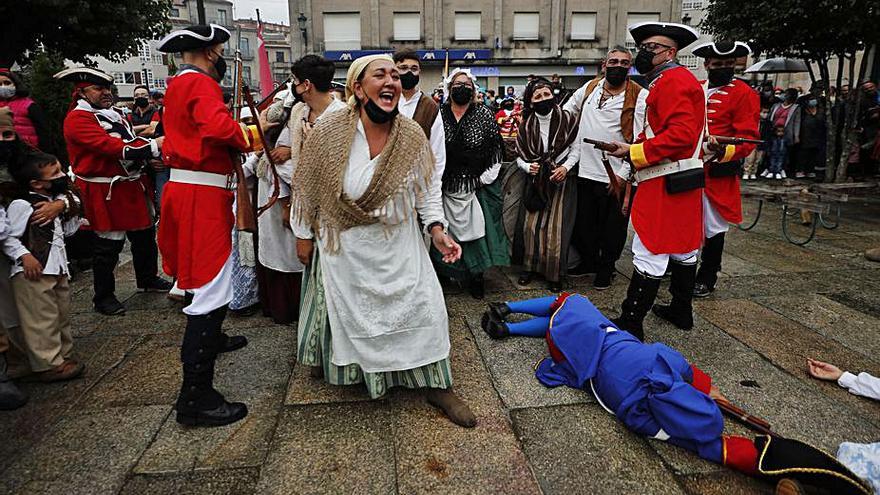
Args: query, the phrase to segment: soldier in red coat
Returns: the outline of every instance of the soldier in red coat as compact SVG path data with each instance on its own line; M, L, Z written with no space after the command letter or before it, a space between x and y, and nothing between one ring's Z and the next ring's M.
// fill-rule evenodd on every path
M54 78L74 83L73 101L64 121L63 130L76 185L81 189L87 228L96 234L93 252L94 306L98 312L109 315L123 314L125 309L115 295L115 268L127 236L130 242L138 290L166 293L173 285L158 276L158 254L150 178L142 170L149 159L159 157L162 140L137 137L130 125L119 113L112 109L113 99L111 92L112 76L93 68L73 68L58 72Z
M234 163L239 151L249 151L260 144L253 130L235 122L224 104L220 84L226 69L222 46L231 36L226 29L214 24L192 26L171 33L159 42L158 50L168 53L183 53L183 63L170 83L165 97L163 158L170 170L170 179L163 192L159 233L159 242L165 271L176 278L180 288L186 291L188 304L183 310L188 317L181 350L183 381L176 405L178 423L195 426L218 426L235 422L247 416L247 406L241 402L229 403L213 386L214 363L218 354L242 348L248 343L244 337L226 335L221 329L232 294L231 236L234 226L233 203Z
M707 109L707 121L710 137L704 146L705 178L706 184L703 195L704 242L701 255L701 264L696 276L694 297L707 297L714 291L721 266L725 235L730 223L739 224L742 219L739 177L744 159L753 151L756 145L748 143L719 145L713 136L737 137L751 139L759 139L760 102L758 94L745 83L733 77L737 58L744 57L752 52L746 43L718 41L703 44L691 50L694 55L704 58L704 65L708 72Z
M614 323L642 340L644 334L643 320L656 298L661 278L669 265L672 276L670 291L673 297L671 306L654 306L655 313L683 328L692 327L691 306L698 250L703 238L702 230L701 189L703 182L701 152L705 121L705 94L700 84L688 69L674 62L678 50L694 42L699 34L692 28L683 24L644 22L630 26L629 31L640 48L633 64L649 83L645 130L633 145L615 141L618 149L612 155L629 159L636 170L638 189L631 211L631 220L636 234L632 245L634 270L620 316Z

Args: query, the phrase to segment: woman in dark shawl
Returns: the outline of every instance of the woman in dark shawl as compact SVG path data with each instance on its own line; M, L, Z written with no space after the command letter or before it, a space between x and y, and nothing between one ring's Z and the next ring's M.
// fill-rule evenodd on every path
M501 164L502 140L493 115L484 105L475 102L475 78L468 70L455 69L446 80L448 98L440 110L444 125L446 144L446 167L442 178L443 204L446 218L449 223L449 232L462 247L462 258L454 264L443 263L438 252L432 248L431 254L437 274L468 284L471 295L480 300L484 294L483 272L493 266L509 265L509 243L503 227L501 181L497 180Z
M552 83L544 78L536 78L531 81L524 92L524 119L517 138L517 165L529 175L524 196L525 216L522 232L523 249L522 262L524 270L519 279L519 284L528 285L536 272L543 274L551 291L560 292L567 271L569 246L571 240L576 212L576 184L574 180L567 180L569 175L576 175L576 170L567 168L563 165L578 131L578 115L561 110L554 97Z

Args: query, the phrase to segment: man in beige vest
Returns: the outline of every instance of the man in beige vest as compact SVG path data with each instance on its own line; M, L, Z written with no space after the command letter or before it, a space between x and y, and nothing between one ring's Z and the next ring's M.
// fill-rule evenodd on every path
M442 177L445 167L446 158L444 129L442 119L439 113L439 107L430 96L425 95L420 89L419 85L420 71L420 63L418 55L414 50L404 49L394 53L392 57L400 74L402 93L398 105L398 109L401 114L416 121L422 127L429 141L435 162L435 172L438 177Z
M632 62L632 54L624 47L614 47L608 52L602 67L604 76L593 80L577 90L565 105L565 111L580 112L579 132L564 166L569 169L578 164L577 213L573 243L581 257L581 264L568 273L573 276L581 276L595 272L594 288L602 290L610 287L615 264L621 254L627 238L628 215L623 213L618 198L608 192L609 177L602 162L606 158L617 176L627 178L630 173L629 164L581 142L584 137L610 142L617 141L630 143L641 133L645 123L646 102L648 91L629 79L628 75Z

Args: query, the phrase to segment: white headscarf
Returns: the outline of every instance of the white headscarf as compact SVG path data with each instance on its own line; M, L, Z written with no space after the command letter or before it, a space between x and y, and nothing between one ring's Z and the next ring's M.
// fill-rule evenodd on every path
M365 56L355 59L350 66L347 73L345 90L346 94L346 99L349 105L350 106L354 107L356 102L355 99L353 85L361 75L370 63L379 60L385 60L391 62L393 65L393 60L391 56L387 54L380 54L374 55Z
M476 93L477 87L477 78L471 73L470 69L456 68L451 72L449 73L447 77L443 82L444 100L450 95L450 88L453 81L459 74L466 74L471 80L473 84Z

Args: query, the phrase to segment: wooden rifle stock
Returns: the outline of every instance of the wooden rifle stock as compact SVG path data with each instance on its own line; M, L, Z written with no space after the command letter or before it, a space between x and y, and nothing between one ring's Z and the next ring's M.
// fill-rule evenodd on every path
M760 417L754 416L725 399L715 399L715 401L723 413L727 414L737 421L743 424L751 429L760 433L772 436L779 436L772 431L769 423Z
M279 197L280 181L277 171L276 165L270 153L271 149L264 132L259 122L257 109L250 91L249 87L246 83L242 83L242 93L245 101L255 119L255 126L263 146L264 156L269 163L269 168L272 174L273 180L273 192L266 205L257 207L256 216L258 217L275 204Z
M621 206L624 216L628 211L628 198L624 198L622 194L624 190L617 175L614 171L609 161L605 155L605 152L611 152L616 150L617 146L612 143L596 140L589 138L583 138L583 142L593 146L603 152L602 161L603 166L609 179L609 193L615 197Z
M287 83L291 81L293 77L291 77L286 80L275 87L271 93L261 100L255 105L257 109L261 112L269 107L274 97L282 90L287 88Z
M236 149L230 149L230 156L236 178L236 205L235 218L237 231L256 233L256 217L242 164L242 155ZM242 63L240 52L236 50L233 68L233 78L234 118L237 124L239 122L241 91Z

